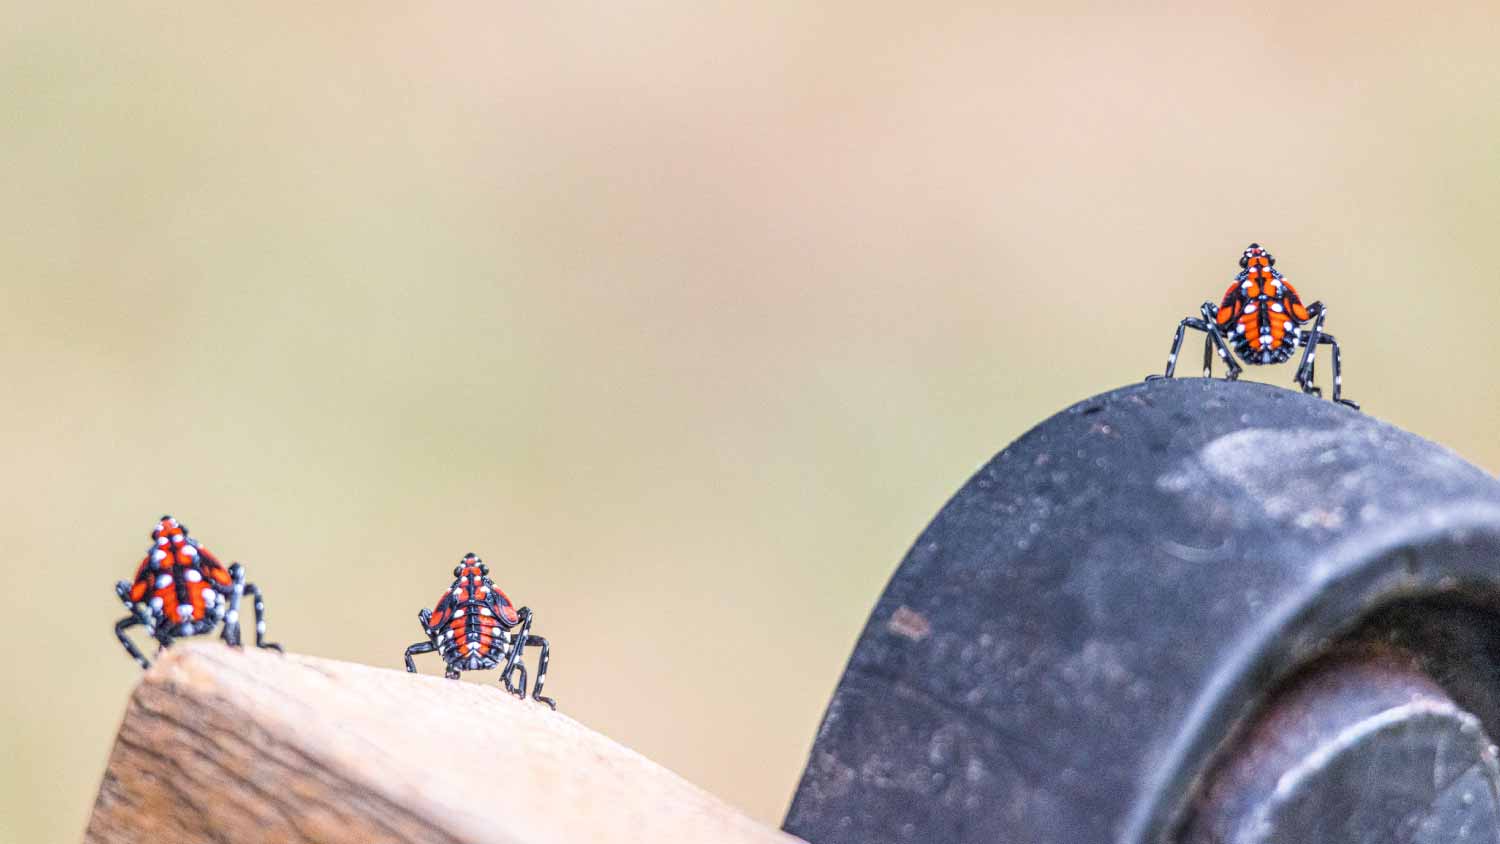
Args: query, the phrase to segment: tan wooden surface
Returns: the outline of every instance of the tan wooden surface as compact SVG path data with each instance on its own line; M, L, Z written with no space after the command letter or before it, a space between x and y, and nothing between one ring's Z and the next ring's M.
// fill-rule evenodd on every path
M185 844L261 842L691 842L793 844L799 840L759 824L666 769L543 705L506 696L497 684L481 685L302 656L230 649L216 642L174 645L144 677L129 703L85 838L87 844Z

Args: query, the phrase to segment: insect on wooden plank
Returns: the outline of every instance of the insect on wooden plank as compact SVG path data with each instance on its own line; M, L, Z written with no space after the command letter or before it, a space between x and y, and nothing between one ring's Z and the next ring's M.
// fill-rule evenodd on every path
M126 650L145 669L151 664L125 632L131 628L142 625L163 649L179 638L207 633L222 623L221 637L232 646L241 645L240 607L243 596L249 593L254 603L257 647L282 650L280 645L265 641L264 603L261 591L255 584L246 582L243 566L237 562L225 567L210 551L189 535L188 528L169 515L163 515L151 534L152 542L132 581L118 581L115 591L130 615L116 622L115 633Z
M422 609L417 616L428 639L406 648L405 662L408 672L417 672L412 655L437 652L446 664L445 676L454 680L465 670L485 670L501 666L501 679L507 691L524 699L527 693L527 671L522 658L523 649L529 646L541 648L532 698L556 710L556 701L541 694L549 662L549 644L546 639L530 633L533 616L529 607L516 609L508 597L490 579L488 566L475 554L469 552L453 570L454 581L432 609ZM518 672L519 683L512 679Z

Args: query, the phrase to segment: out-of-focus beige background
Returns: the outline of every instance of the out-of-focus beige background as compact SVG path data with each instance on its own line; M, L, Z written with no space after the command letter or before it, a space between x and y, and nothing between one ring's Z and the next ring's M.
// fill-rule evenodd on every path
M8 4L1 45L0 337L4 668L0 841L70 842L78 838L137 669L113 640L114 580L131 575L156 516L171 511L220 556L242 560L267 592L272 634L294 650L395 668L461 553L479 551L555 645L549 687L568 714L651 756L766 821L780 822L824 706L871 602L919 529L978 464L1055 409L1160 368L1175 321L1223 292L1246 242L1266 243L1307 300L1323 299L1345 350L1347 391L1373 414L1441 441L1491 471L1500 467L1496 321L1500 316L1500 79L1496 8L1344 3L1309 14L1300 3L1158 4L1140 15L1052 3L987 10L952 3L423 3L400 10L301 4L221 6ZM1291 365L1250 374L1289 386Z

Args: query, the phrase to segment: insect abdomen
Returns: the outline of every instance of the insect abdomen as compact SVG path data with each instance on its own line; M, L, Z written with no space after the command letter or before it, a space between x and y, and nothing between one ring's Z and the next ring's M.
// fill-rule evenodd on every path
M1275 270L1255 269L1241 273L1227 295L1218 315L1220 330L1243 361L1252 365L1281 363L1290 358L1300 342L1299 326L1309 316L1289 284Z

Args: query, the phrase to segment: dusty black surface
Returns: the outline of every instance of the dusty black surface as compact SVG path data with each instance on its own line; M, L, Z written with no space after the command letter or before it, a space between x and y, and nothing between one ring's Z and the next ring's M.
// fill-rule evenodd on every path
M784 827L811 842L1157 842L1176 836L1199 780L1271 690L1337 639L1405 600L1453 601L1488 619L1500 605L1500 482L1443 448L1355 411L1275 386L1181 378L1131 386L1079 403L1036 427L994 458L961 489L920 536L878 601L827 712ZM1458 682L1483 687L1496 677L1467 677ZM1367 407L1378 413L1378 396L1366 395Z

